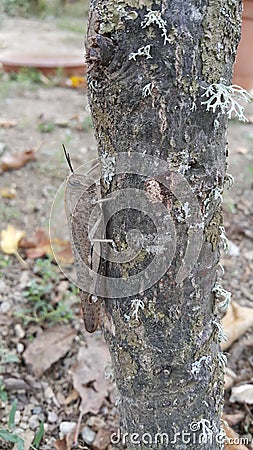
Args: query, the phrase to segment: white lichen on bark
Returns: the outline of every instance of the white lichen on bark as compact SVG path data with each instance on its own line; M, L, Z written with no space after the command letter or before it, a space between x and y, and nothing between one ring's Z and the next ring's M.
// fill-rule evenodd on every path
M152 57L150 53L151 49L151 45L149 43L148 45L140 47L137 51L138 52L134 52L130 53L129 58L129 60L133 60L136 61L136 57L146 57L146 59L152 59Z
M201 102L201 104L206 106L206 110L208 111L212 110L213 113L219 111L223 114L227 114L228 118L231 119L233 114L241 121L248 121L244 114L245 107L239 103L242 102L249 103L252 99L251 95L244 89L238 85L234 85L228 86L222 83L214 83L205 88L205 91L202 97L207 97L207 100Z
M162 36L164 39L164 45L166 45L166 43L169 43L169 39L167 31L167 25L166 21L162 18L161 13L160 11L154 11L150 10L145 16L143 21L141 23L142 28L144 28L148 27L152 25L157 25L162 32Z

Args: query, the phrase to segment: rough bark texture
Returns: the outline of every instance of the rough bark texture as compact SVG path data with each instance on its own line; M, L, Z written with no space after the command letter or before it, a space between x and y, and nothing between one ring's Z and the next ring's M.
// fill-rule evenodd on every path
M103 194L131 186L140 189L146 184L144 178L131 176L113 176L114 160L120 152L137 152L159 157L167 162L168 171L177 171L187 180L199 203L203 216L203 239L201 251L192 272L179 284L175 280L186 250L189 228L180 203L172 192L162 192L161 202L169 207L177 231L176 254L169 269L156 285L132 298L105 300L106 317L104 332L111 351L116 380L121 399L120 408L123 431L140 434L140 445L136 435L126 438L127 448L168 448L172 450L198 449L215 450L221 446L214 440L205 444L184 441L181 434L176 443L172 442L176 432L191 432L190 425L197 421L204 428L205 420L212 425L213 436L219 431L223 394L223 365L219 352L216 300L213 290L216 281L222 218L220 195L223 189L226 169L226 115L206 111L201 95L210 84L222 82L231 85L232 70L240 34L241 2L237 0L91 0L88 34L86 48L89 71L88 82L91 109L102 167L101 181ZM117 244L118 251L125 246L125 232L134 224L141 223L142 233L150 233L152 225L135 211L126 211L111 220L108 227L108 234ZM105 268L108 277L130 276L139 271L151 260L144 248L138 258L127 264L106 263ZM145 27L141 25L150 9L160 12L165 25L167 39L163 35L164 29L156 24ZM139 310L139 321L130 318L133 298L143 300L144 308ZM130 54L150 44L151 58L136 55L136 60L128 58ZM161 438L156 445L145 432L154 437L158 433L168 433L169 445ZM143 88L151 82L149 95L144 96Z

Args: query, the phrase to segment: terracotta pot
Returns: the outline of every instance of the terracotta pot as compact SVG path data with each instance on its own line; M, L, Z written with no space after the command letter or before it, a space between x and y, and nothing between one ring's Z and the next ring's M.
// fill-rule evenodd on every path
M35 55L31 54L25 55L13 55L9 54L11 55L6 55L1 58L1 61L4 71L9 72L18 72L22 68L34 68L40 71L47 76L51 76L56 75L58 70L62 68L62 72L65 76L78 75L84 75L86 71L86 66L80 57L71 56L41 55Z
M238 49L236 61L234 68L234 74L233 83L241 86L246 89L253 89L253 0L244 0L243 4L244 6L243 12L242 31L241 40Z

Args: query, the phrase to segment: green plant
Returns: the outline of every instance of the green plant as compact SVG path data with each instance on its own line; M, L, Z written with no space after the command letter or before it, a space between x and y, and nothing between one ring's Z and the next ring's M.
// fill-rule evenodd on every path
M0 221L8 221L12 219L18 219L20 215L20 213L18 210L11 206L8 206L3 204L1 205L0 206Z
M33 15L37 15L41 13L45 10L46 4L44 0L3 0L4 11L8 14L12 16L20 15L23 16Z
M5 391L5 386L3 382L2 378L0 378L0 401L2 402L6 402L8 400L8 396L6 390Z
M19 358L16 353L11 352L10 350L4 347L3 343L1 337L0 340L0 372L3 366L9 363L18 363L20 362Z
M12 264L12 260L9 256L5 255L0 255L0 269L2 269L11 265Z
M8 74L6 73L0 73L0 99L2 100L8 96L12 96L14 97L23 93L26 89L33 91L37 89L41 84L46 89L54 85L55 82L54 79L47 79L47 84L44 83L42 75L39 71L33 68L22 68L18 73L13 72Z
M92 120L90 115L89 115L83 120L82 127L83 131L85 132L89 132L93 127L93 125Z
M44 434L44 422L41 422L40 425L39 430L35 436L33 443L33 448L38 449L39 449L39 446Z
M29 0L3 0L3 4L4 10L7 14L14 16L12 15L27 15L29 8Z
M50 293L52 289L52 284L50 283L43 283L34 279L32 280L31 280L29 284L28 289L25 290L23 294L29 301L34 302L39 302L43 297L46 301L46 299L50 299Z
M79 295L79 289L76 285L72 284L71 283L70 289L72 293L73 294L77 296Z
M65 322L73 318L73 313L69 306L62 301L57 302L54 306L51 302L53 287L52 283L49 283L44 280L38 281L34 279L30 283L27 290L24 291L23 295L27 301L27 306L15 314L24 320L25 325L31 322L40 323L46 321L51 325L55 323L61 322Z
M84 21L82 20L78 21L68 17L67 15L66 17L62 17L62 18L58 20L58 26L60 29L69 31L80 34L84 34L85 30ZM68 39L69 41L69 36Z
M36 261L35 265L33 270L36 275L39 275L46 281L52 280L58 282L59 280L59 273L56 266L53 263L51 258L38 258Z
M19 72L10 74L10 80L12 81L16 81L20 83L30 84L34 83L35 84L40 84L42 83L41 78L41 74L37 69L33 68L29 68L23 67L25 68L21 68Z
M17 444L17 450L24 450L24 441L19 435L15 433L14 429L15 425L15 415L17 408L17 400L15 399L12 405L12 407L9 415L8 424L7 428L5 430L4 428L0 429L0 438L4 441L13 443Z
M38 126L39 131L43 133L48 133L52 132L55 128L55 124L53 122L49 121L49 122L40 123Z
M15 416L17 409L18 402L16 398L12 403L12 407L9 416L8 420L8 424L6 428L0 428L0 440L7 442L13 443L17 445L17 450L25 450L25 441L15 430ZM40 424L39 430L35 436L33 443L29 448L32 450L36 450L38 449L44 434L44 424L42 421Z

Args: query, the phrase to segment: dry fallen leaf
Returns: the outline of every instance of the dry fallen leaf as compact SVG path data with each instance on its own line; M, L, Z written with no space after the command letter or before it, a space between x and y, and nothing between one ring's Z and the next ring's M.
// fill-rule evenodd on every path
M223 427L226 434L227 440L225 443L225 450L248 450L248 448L244 445L240 443L238 443L238 441L240 442L240 439L233 429L229 427L226 423L223 423Z
M78 399L79 395L79 393L74 389L72 389L72 390L67 397L64 402L65 405L69 405L72 402Z
M92 444L93 450L106 450L109 446L111 442L112 431L107 429L100 429L98 432L94 441Z
M78 425L75 425L75 426L71 428L71 430L66 433L62 433L62 429L61 432L62 434L66 434L65 435L62 439L57 439L54 443L56 450L70 450L73 448L73 444L75 444L76 437ZM63 423L60 424L63 425ZM61 430L61 425L60 428Z
M17 125L17 121L15 120L11 120L3 118L0 118L0 128L4 128L7 129L13 127L15 127Z
M54 446L56 450L71 450L72 444L70 445L68 445L66 436L62 439L58 439L54 442Z
M0 195L4 198L12 199L16 197L16 190L12 188L4 188L0 189Z
M22 239L19 244L19 247L25 249L25 250L27 257L35 259L36 258L38 258L47 254L52 254L51 251L50 241L48 235L45 230L41 228L37 228L33 236Z
M25 262L19 254L17 250L18 249L19 241L25 236L25 232L20 230L15 229L12 225L8 225L7 229L1 231L1 240L0 244L2 252L6 254L14 254L22 264L26 264Z
M1 159L0 166L3 171L18 169L22 167L30 161L35 161L36 157L35 150L31 149L33 150L27 150L20 152L10 153L6 153Z
M241 146L236 148L236 152L240 154L247 154L249 152L249 148L243 147Z
M73 264L73 258L71 249L70 242L65 240L54 238L52 240L53 248L53 252L51 245L49 237L46 231L41 228L37 228L33 236L22 239L19 244L19 247L25 250L27 257L30 258L35 259L46 255L51 256L56 256L58 262L64 264Z
M228 309L226 314L222 321L223 326L224 330L228 337L228 340L222 344L222 350L228 349L232 344L235 341L247 331L253 324L253 308L243 307L233 302L231 302Z
M76 333L72 327L68 325L62 325L45 331L37 336L32 343L29 344L23 355L26 365L29 365L35 376L39 377L57 361L65 355L70 349Z
M227 367L224 379L224 386L225 390L229 389L233 385L236 380L237 376L233 370L231 368Z
M238 402L239 403L246 403L250 405L253 405L253 384L246 384L242 385L233 387L231 391L231 395L229 401L232 403Z
M233 414L223 414L223 420L228 423L229 427L234 426L238 424L240 422L245 418L245 411L239 411Z
M107 396L110 388L109 384L104 377L104 368L105 364L110 358L108 350L102 338L98 338L97 336L87 337L88 345L89 346L80 348L77 358L77 361L72 368L73 383L74 387L79 393L82 401L81 402L80 411L84 414L90 412L94 414L98 413L105 397Z
M7 229L1 231L1 248L4 254L16 254L18 249L19 241L25 236L25 232L20 230L15 229L12 225L8 225Z

